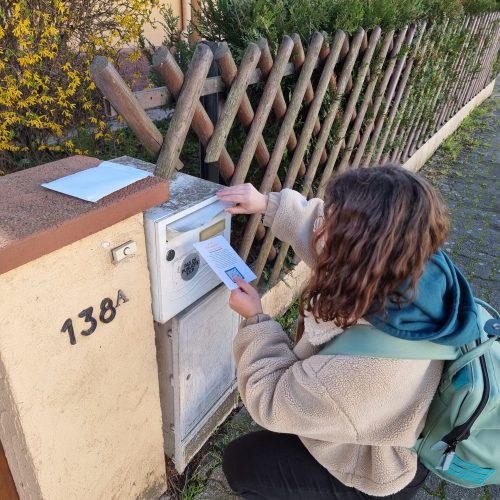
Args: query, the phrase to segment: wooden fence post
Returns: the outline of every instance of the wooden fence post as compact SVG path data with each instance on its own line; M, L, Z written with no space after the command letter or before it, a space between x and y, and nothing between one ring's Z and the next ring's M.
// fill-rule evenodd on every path
M203 87L207 74L213 59L213 55L207 45L199 44L197 47L186 75L185 82L180 93L175 110L169 125L156 166L155 175L169 180L175 168L175 164L178 159L191 124Z
M206 147L200 140L199 144L200 166L200 178L208 180L217 183L225 183L223 177L221 176L216 164L212 161L207 161L206 156ZM221 93L214 93L200 98L202 105L214 126L214 129L218 122L219 117L223 102L223 97ZM207 78L215 77L220 75L218 67L215 60L213 60L207 75ZM215 54L219 46L219 42L202 41L198 43L207 45L209 47L213 54Z

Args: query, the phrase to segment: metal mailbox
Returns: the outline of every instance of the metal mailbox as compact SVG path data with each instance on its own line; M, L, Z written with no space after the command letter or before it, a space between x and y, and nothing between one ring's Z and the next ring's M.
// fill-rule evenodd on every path
M225 286L221 285L165 324L155 323L157 354L163 422L165 452L173 461L177 470L181 473L194 455L236 405L238 400L236 385L236 370L232 352L233 339L238 328L239 316L228 307L229 291Z
M144 220L152 294L152 300L155 331L165 454L172 459L178 472L182 473L189 462L217 427L237 405L236 371L232 351L233 340L241 317L228 307L229 291L193 248L193 244L217 235L223 235L229 242L231 218L215 196L221 185L178 172L170 181L169 201L145 211ZM155 165L128 157L112 160L152 171Z
M222 210L215 196L211 196L188 208L176 206L174 210L166 204L145 213L145 226L152 286L153 314L156 321L162 323L169 320L219 284L220 280L199 255L192 245L197 242L221 234L228 240L230 239L230 214ZM178 174L177 181L185 179L178 179L183 174ZM193 178L192 182L201 180Z
M231 217L218 202L215 194L223 186L179 172L170 180L170 197L168 201L145 212L144 219L152 293L153 315L156 322L164 323L220 284L220 280L194 249L193 244L217 235L222 235L230 241ZM127 157L122 157L112 161L131 165L150 171L154 169L154 165Z

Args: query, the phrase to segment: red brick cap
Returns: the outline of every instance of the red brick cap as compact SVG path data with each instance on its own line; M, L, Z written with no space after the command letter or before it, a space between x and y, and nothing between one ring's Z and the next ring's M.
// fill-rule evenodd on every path
M114 193L95 203L88 202L43 188L40 184L98 165L101 160L83 156L74 156L8 175L0 178L0 275L6 272L97 232L145 210L164 202L168 199L168 182L157 177L148 177Z

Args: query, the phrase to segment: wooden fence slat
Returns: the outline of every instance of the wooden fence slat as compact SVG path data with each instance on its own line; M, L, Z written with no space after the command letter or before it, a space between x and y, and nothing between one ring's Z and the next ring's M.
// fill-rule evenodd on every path
M377 62L372 71L372 75L365 90L362 103L357 113L356 118L350 133L349 136L344 153L338 166L339 173L348 168L349 161L356 143L359 138L359 133L375 89L377 83L379 79L379 75L384 63L394 36L394 32L393 30L386 33L383 38L381 47L377 57Z
M287 113L284 119L277 139L275 145L268 168L261 184L260 191L264 193L268 192L270 181L277 172L279 168L290 132L293 128L310 81L310 79L324 41L324 36L320 33L316 31L311 38L306 57L301 67L301 71L291 98ZM257 277L257 282L260 277L266 261L268 260L274 238L268 236L271 231L268 229L258 257L254 265L254 271ZM247 254L252 244L252 234L254 222L249 222L246 229L241 248L241 252Z
M407 154L413 144L414 138L421 125L421 119L424 113L426 102L423 100L419 100L413 110L411 115L412 119L411 124L408 129L404 146L401 158L403 161L407 158ZM430 52L436 52L439 48L443 40L443 36L440 36L437 42L431 40L429 47ZM422 72L425 73L432 62L432 57L429 57L423 67ZM445 20L443 24L438 27L442 29L441 35L446 29L448 24L448 20Z
M455 106L455 113L463 107L466 102L466 96L473 77L473 70L475 65L476 57L479 52L479 44L481 43L481 39L484 22L484 16L479 16L477 25L476 30L473 36L477 41L477 45L476 49L472 53L471 61L471 65L468 69L470 70L465 73L465 77L462 88L461 88L459 93L457 102Z
M299 139L298 144L288 168L287 175L284 184L284 188L291 188L294 184L306 149L314 129L314 126L326 92L329 87L331 88L331 80L334 68L339 60L342 48L346 46L345 41L347 37L342 31L338 30L335 35L331 50L328 51L328 56L324 65L320 79L318 83L313 101L310 106ZM273 248L274 235L270 229L268 229L257 260L255 266L257 272L257 282L259 281L265 261L268 250ZM318 141L322 141L322 135L325 138L323 144L318 144L315 152L318 162L329 132L331 124L327 131L322 129ZM305 182L310 172L307 172Z
M298 34L291 35L294 42L294 46L292 54L292 63L296 72L300 71L304 63L305 59L305 54L301 39ZM313 88L311 82L309 82L306 89L303 100L305 105L309 105L314 97L314 93Z
M225 103L211 139L206 149L205 162L215 162L219 158L241 103L246 93L249 75L256 67L261 54L259 47L255 44L251 43L247 47L236 77L234 80L226 99Z
M446 122L448 118L448 114L451 110L453 106L457 89L460 84L460 79L465 63L465 59L464 55L469 44L475 20L471 15L466 17L465 37L457 57L457 64L453 74L453 76L448 94L448 98L444 108L441 112L438 118L438 123L442 124Z
M321 150L325 147L331 128L336 117L340 106L341 97L344 93L352 74L353 69L358 56L359 52L365 33L363 29L359 29L354 35L350 44L349 52L346 58L339 78L337 82L337 93L328 114L323 123L322 129L318 138L313 156L303 183L302 192L306 197L309 194L319 161ZM273 267L272 276L269 282L277 282L290 245L283 242ZM313 159L315 163L313 166Z
M412 69L416 51L418 51L423 35L425 27L425 23L419 31L418 37L412 48L412 51L405 66L404 71L391 107L382 137L380 138L373 163L378 164L384 151L390 132L391 132L394 119L397 113L410 76ZM386 160L382 160L382 165Z
M209 47L203 44L198 44L187 72L183 86L178 98L175 110L170 122L155 169L155 175L167 179L171 177L175 167L175 163L178 159L197 107L203 86L213 59L213 55Z
M480 91L486 87L490 82L487 80L489 79L493 64L496 59L497 55L499 51L500 35L500 12L496 12L494 18L494 28L493 41L491 49L487 59L485 67L483 71L483 76L478 91Z
M439 121L440 117L445 110L447 106L450 99L450 93L452 86L454 80L459 66L460 60L460 51L453 55L451 66L452 66L451 71L448 73L441 90L441 95L447 97L443 101L441 106L436 110L432 124L431 129L433 131L437 131L439 127ZM462 24L457 33L461 35L466 32L469 22L469 17L464 17Z
M365 129L363 133L354 158L351 165L352 168L358 168L362 158L371 133L374 127L376 117L380 107L388 84L390 79L405 37L408 27L404 27L399 32L389 57L387 65L384 71L384 75L377 89L377 95L375 98L372 109L372 116L366 124Z
M335 96L324 120L311 157L305 177L303 181L302 192L306 197L309 193L332 127L340 106L341 98L349 79L359 48L354 47L354 43L361 45L364 30L358 30L354 36L352 42L349 46L349 52L341 71L339 79L335 83ZM322 75L317 87L315 99L308 115L301 135L302 147L300 153L302 158L310 139L314 123L319 113L326 91L331 85L331 76L337 63L338 63L347 38L345 34L339 30L336 34ZM292 166L295 158L293 158L285 183L290 182L291 187L294 180Z
M420 46L424 38L428 24L425 21L421 26L419 32L419 36L414 46L408 62L409 67L405 68L405 73L408 72L408 79L404 87L401 97L397 96L396 99L399 99L397 106L392 110L389 119L391 123L388 140L385 147L386 151L383 155L380 161L381 164L385 164L389 162L393 163L391 155L396 148L393 149L394 142L400 128L408 103L409 99L408 99L412 89L412 85L407 83L411 80L413 65L417 56L422 60L425 55L427 47L425 41L422 48L419 53ZM429 29L432 30L433 26Z
M400 143L393 152L391 158L391 162L395 163L399 163L412 128L413 120L410 125L404 127L400 135ZM420 60L424 61L422 70L424 73L430 61L430 57L425 57L428 51L432 51L433 47L433 42L432 37L437 26L434 22L427 32L424 47L420 56ZM410 106L406 110L406 100L404 100L398 125L395 128L395 133L399 132L400 124L407 118L416 116L420 102L413 101Z
M268 76L273 66L273 60L266 38L260 38L257 42L262 51L261 58L259 62L259 67L261 70L264 77ZM274 115L279 122L281 122L286 112L287 108L283 93L280 86L277 91L275 99L272 106ZM287 147L290 152L293 152L297 144L297 140L295 132L292 130L289 139L288 137ZM303 164L300 169L303 175L305 172L305 166ZM292 42L293 40L293 34L292 36ZM293 63L291 63L293 67Z
M333 72L336 65L339 62L342 51L346 46L346 36L342 31L338 30L335 35L331 49L328 54L320 79L317 86L315 95L307 114L306 119L301 132L298 146L290 163L285 180L285 187L293 188L298 171L298 167L304 156L307 147L314 132L314 128L326 93L329 88L331 89ZM332 105L320 131L316 144L304 181L304 186L314 176L318 165L321 161L330 130L339 105L339 99L336 99ZM337 83L335 79L335 92L337 92Z
M227 43L223 42L219 47L214 56L219 68L220 73L226 86L230 87L237 73L237 68ZM254 112L248 96L245 94L238 110L237 116L246 131L249 129L254 118ZM269 162L270 156L266 143L261 135L258 141L255 153L255 158L260 168L265 168ZM277 175L271 188L275 191L281 191L281 183Z
M481 69L478 75L473 92L474 96L478 94L484 88L487 76L490 70L490 64L492 51L496 49L497 41L497 23L496 18L499 13L492 13L490 21L490 28L489 35L488 46L483 56L482 55Z
M168 87L170 93L176 98L178 98L185 80L185 77L182 71L171 52L165 47L160 47L155 52L153 56L153 64ZM203 146L206 147L214 131L214 126L207 112L199 101L197 101L191 125L195 133ZM224 147L219 158L216 162L220 172L225 179L229 179L234 171L234 163L226 149Z
M277 56L264 88L262 95L246 140L241 153L233 176L231 180L231 185L241 184L245 179L259 139L263 130L277 94L286 64L290 57L293 47L293 41L289 36L285 36L278 51Z
M484 66L485 60L488 54L489 49L485 50L487 51L481 50L478 58L479 70L474 79L473 84L468 96L468 100L477 95L478 91L478 85ZM482 48L484 49L485 45L488 40L491 44L491 39L493 35L494 27L494 13L490 13L488 17L487 23L485 29L486 33L484 37L483 42Z
M299 112L306 90L319 55L320 50L323 43L323 37L320 33L316 33L312 36L306 57L292 95L288 109L284 118L273 149L270 160L261 184L260 192L264 194L268 192L277 173L289 138ZM240 248L240 254L243 258L247 257L253 241L255 232L255 227L260 218L259 216L252 218L248 221ZM269 250L264 259L268 257Z
M474 60L474 67L476 68L479 63L482 54L482 50L487 36L489 25L490 18L490 14L488 14L483 17L478 47L476 52L476 56ZM465 90L462 106L466 104L471 99L474 87L475 81L477 77L477 73L475 70L471 75L468 86Z
M222 76L207 78L202 65L193 61L185 77L170 52L159 65L166 87L132 94L113 68L107 76L114 93L110 99L112 106L125 106L124 114L133 131L136 126L150 152L161 151L156 170L167 178L173 170L190 125L206 150L205 161L216 161L221 174L233 185L245 182L253 158L263 171L260 193L295 187L298 176L302 174L301 191L304 196L311 196L313 183L320 182L315 195L322 197L330 177L346 170L374 162L403 161L441 125L487 85L500 43L499 12L409 27L381 35L380 28L374 29L369 36L361 29L350 39L338 31L331 48L324 44L324 34L314 33L306 54L299 35L283 38L275 62L265 39L249 45L238 69L226 44L220 44L214 56ZM255 239L261 240L259 254L253 263L258 282L267 261L275 259L269 285L277 283L290 246L283 243L278 254L274 245L274 234L263 226L260 215L255 214L248 219L239 250L243 258L247 258ZM164 139L144 111L177 98L178 102L167 134ZM247 135L236 168L225 145L237 115ZM213 124L199 101L199 96L223 92L228 96L217 122ZM271 111L281 125L272 152L268 150L263 132ZM430 71L436 66L439 80L432 90L415 84L420 75ZM255 113L247 93L247 87L259 82L266 82ZM446 41L459 35L461 46L458 51L445 53L436 65L435 52L442 49ZM288 82L294 87L288 106L280 84L287 74L297 76ZM278 174L287 147L291 157L282 186ZM328 88L334 96L322 124L319 117ZM293 130L301 109L306 118L298 135ZM319 82L315 89L311 80L312 71L322 67ZM334 127L336 136L329 156L326 148ZM308 168L303 164L308 146L311 150ZM201 57L198 48L194 57ZM411 50L403 49L405 42Z
M304 61L305 57L304 49L300 38L296 33L293 38L294 40L293 63L295 70L299 71ZM304 102L305 106L309 106L312 101L314 97L314 92L311 82L308 86L306 93L304 97ZM321 128L321 124L318 118L315 123L313 132L313 136L317 136ZM327 154L325 149L322 156L323 164L327 158ZM303 176L305 173L305 164L303 167L301 164L300 173ZM321 33L324 39L326 34L323 32ZM328 44L324 44L322 48L326 46Z
M222 78L225 84L230 89L238 74L238 70L228 46L226 42L222 42L214 54L214 58L217 64ZM238 117L246 131L250 127L255 114L245 91L244 90L237 112ZM269 161L270 155L262 135L261 135L258 141L255 153L255 158L258 164L261 168L265 168ZM257 228L256 237L259 241L263 239L265 235L265 228L261 221ZM281 188L281 182L276 175L272 189L278 192ZM273 248L271 254L274 258L277 252ZM260 48L259 53L258 57L260 57Z
M337 132L339 136L336 144L330 153L329 157L321 178L317 193L317 197L323 197L326 187L334 171L335 164L341 149L341 145L351 121L351 117L354 111L362 89L371 61L381 35L381 29L378 27L373 29L371 34L370 39L360 64L355 81L354 85L343 113L342 123L340 128ZM343 170L337 169L334 173L341 174Z
M166 107L175 103L175 101L173 97L165 86L161 86L152 89L148 89L137 91L133 93L143 109L144 110ZM222 92L225 90L226 86L221 76L207 78L202 91L201 96L205 96ZM253 85L265 81L266 79L259 68L256 68L249 78L248 84ZM297 74L294 65L291 61L285 67L283 77L291 76ZM119 113L112 107L106 111L110 117L114 117ZM320 66L318 62L317 67Z
M291 100L272 153L270 162L266 171L262 184L261 189L267 192L269 189L269 184L273 175L276 175L284 152L283 139L286 138L286 134L292 132L304 98L305 93L310 85L310 80L312 73L315 68L324 39L322 33L316 32L311 38L307 53L294 89Z
M380 111L376 119L368 147L368 151L365 155L363 162L361 164L366 167L370 164L383 126L397 86L401 75L402 70L407 58L407 52L401 57L399 58L395 66L383 100L380 107ZM411 46L417 25L412 24L407 31L404 44L408 47Z
M415 142L416 149L418 149L425 141L429 136L432 136L434 129L433 123L435 118L438 113L439 109L436 109L439 99L442 95L443 89L448 79L445 77L438 86L435 93L427 107L428 111L431 116L425 119L425 122L416 137ZM449 61L450 53L445 53L443 60L443 66L439 72L439 74L443 74L449 65ZM453 36L455 32L461 30L454 30L453 22L449 22L450 31L449 36Z
M480 90L484 89L488 85L490 84L490 80L493 67L500 49L500 14L498 11L495 16L494 23L496 28L494 32L494 41L484 69L484 74L481 85Z
M303 46L299 35L295 34L292 38L294 41L294 48L292 56L293 58L293 64L296 71L300 71L305 59L305 54ZM312 101L314 97L314 91L311 83L309 82L306 92L304 96L304 102L305 106L309 106ZM319 133L321 126L318 118L314 126L313 135L317 135ZM324 39L324 35L322 32L321 34Z
M452 104L448 111L448 114L445 121L449 120L456 112L458 110L459 102L459 98L469 67L468 63L469 61L469 54L478 28L479 22L479 18L475 17L471 28L469 34L467 45L462 53L463 59L459 76L457 77L457 81L453 98Z
M415 149L417 145L417 140L420 136L425 126L426 115L430 109L430 102L422 100L413 118L413 122L414 124L409 135L403 154L403 158L407 158L411 151ZM449 19L447 19L443 22L441 35L434 49L438 53L445 40L450 24ZM438 68L437 72L439 72Z
M160 152L163 141L163 136L137 101L129 87L106 57L102 56L96 56L90 66L90 74L92 79L103 94L110 102L127 123L130 128L148 151L156 156Z
M425 131L422 135L422 137L417 137L417 138L414 142L413 147L409 150L407 154L412 154L411 152L416 150L419 146L420 147L421 142L425 141L427 135L427 131ZM432 104L436 103L435 102L435 100L433 100ZM466 62L466 66L467 68L467 64ZM467 75L466 78L468 78Z

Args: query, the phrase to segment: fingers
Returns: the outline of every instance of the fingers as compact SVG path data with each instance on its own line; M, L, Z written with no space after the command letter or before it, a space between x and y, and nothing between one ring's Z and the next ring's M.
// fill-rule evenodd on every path
M230 295L229 303L234 305L235 299L236 301L238 297L244 294L244 292L240 289L239 288L231 290Z
M235 277L235 281L238 286L241 290L247 294L254 294L256 291L254 287L249 283L238 277Z
M247 210L240 206L236 206L232 207L229 207L224 210L229 213L234 215L239 214L247 214L248 212Z
M253 185L249 183L244 183L246 184L239 184L239 185L223 187L218 193L219 194L234 193L247 193L251 191L253 187Z
M238 204L245 204L249 199L249 195L248 191L241 186L236 186L234 187L226 188L218 192L217 195L218 199L225 202L230 202ZM234 212L227 210L228 212L233 213L247 213L244 211L240 211Z
M219 201L228 202L243 204L248 201L248 198L244 196L240 195L232 195L228 196L218 196Z
M229 192L219 192L218 191L217 196L220 200L227 201L243 201L247 199L248 199L248 197L246 193L242 193L236 192L237 193Z
M227 199L231 197L239 197L239 199L248 198L255 189L251 183L245 183L247 184L242 184L234 186L226 187L217 192L217 196L222 199Z

